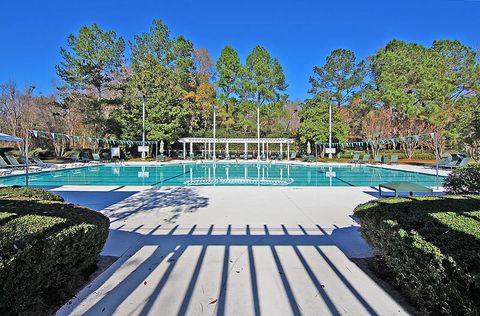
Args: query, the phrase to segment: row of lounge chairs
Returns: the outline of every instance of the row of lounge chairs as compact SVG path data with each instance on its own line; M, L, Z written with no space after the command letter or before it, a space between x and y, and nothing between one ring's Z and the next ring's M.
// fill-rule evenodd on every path
M375 155L374 158L373 163L378 164L376 163L391 164L397 164L398 162L398 155L392 155L389 157L385 155ZM354 154L351 162L356 164L363 163L369 163L370 158L370 154L364 154L361 160L359 154Z
M438 163L438 167L441 168L448 169L452 169L467 166L470 162L471 158L461 154L443 154L440 159ZM432 167L436 167L437 164L433 164L429 166Z
M225 160L239 159L243 159L247 160L252 159L256 159L252 153L242 154L229 153L227 154L220 153L215 157L220 160L227 159ZM213 155L211 153L204 156L204 154L199 154L191 153L186 157L192 160L211 159L213 159ZM273 154L268 157L271 160L282 160L286 157L282 154ZM295 160L297 156L296 152L292 152L290 156L290 160ZM183 153L179 151L178 156L179 159L183 159ZM261 160L267 160L267 155L261 155Z
M19 158L20 162L16 157L10 154L5 154L5 159L0 155L0 175L8 175L14 170L25 168L27 164L26 158ZM31 157L32 161L28 160L29 169L30 167L34 171L39 171L45 168L55 168L57 165L52 164L43 162L39 157Z

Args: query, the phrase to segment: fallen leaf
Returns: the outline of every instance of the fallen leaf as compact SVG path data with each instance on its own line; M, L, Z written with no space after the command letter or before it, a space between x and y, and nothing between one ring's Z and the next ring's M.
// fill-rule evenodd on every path
M216 303L218 299L215 299L209 303L209 305L214 304Z
M147 281L144 281L144 285L147 285Z

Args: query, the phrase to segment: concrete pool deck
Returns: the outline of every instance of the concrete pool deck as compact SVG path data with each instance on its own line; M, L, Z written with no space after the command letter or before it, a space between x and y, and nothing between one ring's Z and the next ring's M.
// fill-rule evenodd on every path
M120 257L116 262L58 311L57 315L262 315L398 315L409 313L350 259L370 257L374 252L360 236L357 223L352 216L355 206L373 199L379 194L375 189L368 187L164 187L111 188L73 187L60 187L53 190L71 202L93 207L108 216L111 220L110 233L102 254Z

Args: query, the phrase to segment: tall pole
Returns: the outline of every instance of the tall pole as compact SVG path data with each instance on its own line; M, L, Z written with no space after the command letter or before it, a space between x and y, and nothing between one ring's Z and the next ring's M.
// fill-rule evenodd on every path
M330 97L329 102L329 156L327 157L332 158L331 147L332 149L332 101Z
M216 148L216 106L214 106L213 109L213 136L214 140L213 145L213 161L216 161L216 156L215 152Z
M438 176L439 170L439 159L438 142L438 137L437 133L434 134L435 138L435 146L436 164L436 177L437 191L439 188Z
M30 130L26 129L25 143L25 147L24 151L25 155L25 180L26 188L28 188L29 184L29 180L28 176L29 166L28 152L29 142L28 143L29 135L29 131Z
M261 157L260 156L260 105L257 105L257 150L257 158L259 161Z
M146 96L142 95L142 150L141 157L143 161L145 158L145 153L144 149L145 143L145 97Z

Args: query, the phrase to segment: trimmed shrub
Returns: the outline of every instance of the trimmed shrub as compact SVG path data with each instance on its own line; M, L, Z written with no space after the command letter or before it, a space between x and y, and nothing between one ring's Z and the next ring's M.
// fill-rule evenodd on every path
M62 198L52 193L40 189L30 188L0 188L0 309L3 315L34 314L39 315L51 313L46 306L57 304L67 299L71 290L83 282L87 271L94 265L108 235L109 220L103 215L86 208L64 203Z
M480 194L480 164L475 164L460 168L452 171L445 180L444 187L448 193L453 194Z
M355 209L355 214L360 220L362 234L369 243L378 250L384 270L395 285L423 312L435 314L448 314L479 315L480 308L480 196L446 196L437 197L382 198L359 206Z

